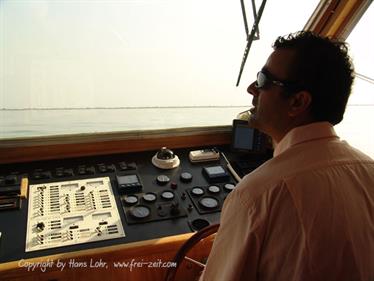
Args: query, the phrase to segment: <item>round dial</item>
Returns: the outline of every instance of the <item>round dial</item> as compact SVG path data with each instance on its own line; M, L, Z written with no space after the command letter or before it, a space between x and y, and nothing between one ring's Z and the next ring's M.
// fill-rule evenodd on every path
M204 194L204 190L202 188L198 187L194 187L191 191L192 194L196 196L200 196Z
M213 209L217 207L218 207L218 200L212 197L205 197L199 200L199 204L203 207L209 209Z
M192 181L192 174L187 172L183 172L180 176L180 180L183 182L187 183Z
M138 200L137 196L133 195L129 195L125 197L124 200L125 203L130 205L135 204L139 201Z
M162 191L161 197L166 200L170 200L174 198L174 196L175 196L173 192L169 191L164 191L163 193Z
M158 184L163 185L167 184L170 180L170 178L168 176L164 175L160 175L156 177L158 178L156 179Z
M213 185L208 187L209 192L214 193L215 193L215 194L220 192L220 188L217 186Z
M152 193L147 193L143 195L143 199L147 202L152 202L156 201L157 197L156 194Z
M130 214L135 218L138 219L142 219L148 217L150 214L150 209L148 207L144 206L137 206L130 210Z
M230 183L227 183L224 185L224 189L229 192L233 190L234 188L235 190L235 185Z

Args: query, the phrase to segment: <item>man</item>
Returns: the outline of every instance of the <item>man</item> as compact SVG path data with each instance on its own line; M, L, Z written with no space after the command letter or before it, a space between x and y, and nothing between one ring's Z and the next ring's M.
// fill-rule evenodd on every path
M251 113L249 124L270 136L274 144L274 157L244 178L226 199L221 216L221 224L201 280L217 281L260 280L298 280L305 281L328 280L374 280L374 160L340 140L332 127L342 120L354 77L353 69L345 44L316 36L309 32L300 32L276 39L274 50L257 76L257 80L248 87L248 91L253 97Z

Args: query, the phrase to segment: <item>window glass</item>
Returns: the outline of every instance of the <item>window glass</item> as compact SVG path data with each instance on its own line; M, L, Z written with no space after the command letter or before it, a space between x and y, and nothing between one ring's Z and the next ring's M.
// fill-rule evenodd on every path
M371 30L374 25L374 6L370 5L368 9L357 24L347 39L350 47L350 51L355 67L356 76L351 94L343 121L335 127L341 138L346 140L352 145L374 158L374 131L370 123L374 118L374 67L372 62L374 62L374 55L372 50L374 49L374 41Z
M246 42L246 38L240 1L214 0L96 0L0 0L0 138L8 138L83 133L222 125L229 125L237 113L246 109L251 105L251 99L246 93L246 88L271 52L271 44L277 36L301 30L320 1L267 1L260 25L260 40L253 43L239 87L235 86ZM249 26L251 28L253 21L251 1L245 1ZM257 10L263 1L256 1Z

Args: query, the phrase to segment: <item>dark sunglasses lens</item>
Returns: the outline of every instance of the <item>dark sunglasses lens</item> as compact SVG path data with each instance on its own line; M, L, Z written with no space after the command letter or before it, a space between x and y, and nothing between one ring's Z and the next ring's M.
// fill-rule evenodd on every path
M265 86L267 78L266 78L265 74L260 71L259 73L258 71L256 85L257 88L261 88Z

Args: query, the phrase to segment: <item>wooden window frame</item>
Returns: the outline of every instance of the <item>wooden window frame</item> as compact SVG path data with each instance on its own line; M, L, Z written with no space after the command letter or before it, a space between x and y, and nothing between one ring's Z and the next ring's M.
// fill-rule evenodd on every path
M370 0L321 0L316 9L306 24L303 30L309 30L321 35L339 39L341 40L345 40L353 29L362 16L366 12L372 1Z
M216 126L214 127L186 128L176 129L133 131L110 133L82 134L73 135L53 136L34 138L21 138L5 140L0 140L0 164L36 161L37 160L59 159L86 156L111 154L144 151L157 150L164 146L174 149L188 147L211 146L229 144L231 140L231 126Z

